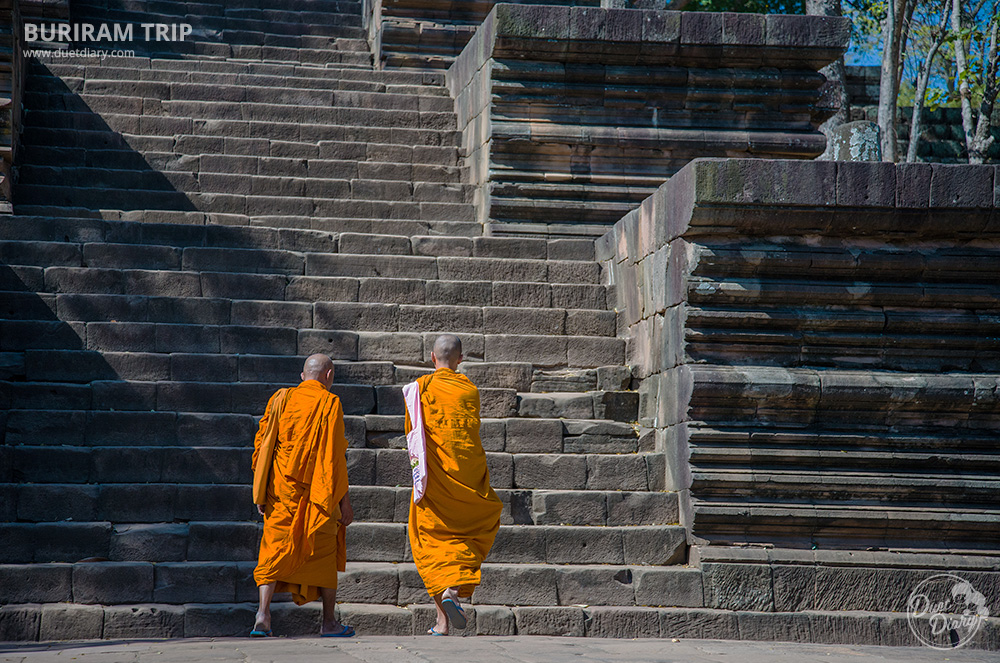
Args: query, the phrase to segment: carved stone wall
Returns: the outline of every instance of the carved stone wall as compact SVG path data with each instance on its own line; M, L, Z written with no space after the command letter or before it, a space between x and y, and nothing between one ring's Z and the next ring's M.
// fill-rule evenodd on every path
M476 195L477 216L495 234L600 234L690 160L699 157L813 158L823 152L826 138L815 127L832 112L818 105L823 78L817 71L842 53L848 41L847 19L809 16L775 16L497 4L447 73Z
M631 348L627 360L641 379L640 424L658 429L657 449L668 454L668 488L682 491L682 518L696 542L830 548L1000 549L1000 343L1000 276L1000 193L992 166L740 160L696 160L679 172L597 242Z
M365 0L365 18L368 24L373 53L377 54L376 62L384 67L447 68L460 53L480 25L497 3L493 0ZM544 0L545 5L600 7L602 0ZM533 5L540 4L537 0L514 0L518 4Z

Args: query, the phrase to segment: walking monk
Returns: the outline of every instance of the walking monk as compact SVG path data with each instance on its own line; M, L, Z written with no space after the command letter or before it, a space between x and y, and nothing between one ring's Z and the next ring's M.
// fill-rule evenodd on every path
M323 613L321 637L350 637L355 629L339 623L335 616L338 571L345 571L345 527L352 522L353 513L349 498L344 419L340 399L328 391L333 381L334 365L328 356L317 353L306 360L298 387L280 390L271 397L255 438L253 499L265 521L258 562L254 575L259 591L260 603L251 637L271 636L270 604L275 591L290 592L296 604L300 605L322 597Z
M449 619L456 628L466 628L466 617L458 599L469 598L480 581L480 567L492 546L499 527L502 503L490 485L485 453L480 439L480 399L478 389L467 377L454 371L462 360L462 347L459 338L453 335L443 335L436 339L432 356L436 372L418 378L421 412L424 425L426 454L426 488L418 501L411 501L408 525L409 540L415 565L437 609L436 625L427 632L432 635L448 635ZM406 431L410 433L415 415L407 412Z

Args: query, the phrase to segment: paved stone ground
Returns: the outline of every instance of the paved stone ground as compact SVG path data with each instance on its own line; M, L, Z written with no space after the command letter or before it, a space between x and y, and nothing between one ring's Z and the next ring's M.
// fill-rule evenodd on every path
M699 640L670 641L657 639L625 640L523 636L519 637L438 638L424 637L368 637L332 642L315 638L276 638L268 640L231 639L198 639L116 642L0 643L0 663L33 663L75 661L83 663L171 663L183 661L239 661L243 663L400 663L448 660L499 663L527 663L537 661L549 663L583 662L664 663L718 663L736 661L740 663L803 663L849 661L895 661L913 663L952 661L963 663L997 663L997 653L971 650L939 651L927 648L916 648Z

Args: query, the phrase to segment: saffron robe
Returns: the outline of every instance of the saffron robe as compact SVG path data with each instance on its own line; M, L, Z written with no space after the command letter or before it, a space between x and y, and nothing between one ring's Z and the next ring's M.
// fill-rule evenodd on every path
M345 571L346 541L344 528L340 524L340 502L347 493L346 441L342 406L339 399L316 380L307 380L287 391L279 414L273 406L281 391L271 397L256 436L253 460L255 478L254 495L266 494L264 525L258 562L253 575L258 586L276 581L276 592L291 592L293 600L300 605L320 598L320 587L337 588L337 571ZM276 415L278 420L270 471L257 472L257 464L269 461L262 453L268 426Z
M414 562L429 594L433 596L450 587L457 587L461 597L470 597L481 578L480 567L492 546L500 524L502 503L490 485L489 474L480 436L480 399L478 389L467 377L446 368L440 368L432 374L418 377L426 432L427 484L425 494L419 503L410 503L408 533ZM411 431L412 425L407 414L405 432Z

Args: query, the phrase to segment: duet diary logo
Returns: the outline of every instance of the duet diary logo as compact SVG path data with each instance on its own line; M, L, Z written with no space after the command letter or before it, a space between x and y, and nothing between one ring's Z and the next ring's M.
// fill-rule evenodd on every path
M99 24L85 23L25 23L24 28L24 38L26 42L53 44L58 43L93 43L97 42L120 43L135 41L137 26L143 41L166 41L170 42L183 41L192 33L192 25L184 23L103 23Z
M907 619L910 629L922 644L937 649L951 649L961 647L971 642L990 613L985 596L974 588L969 581L951 574L938 574L921 581L910 594L908 602Z

